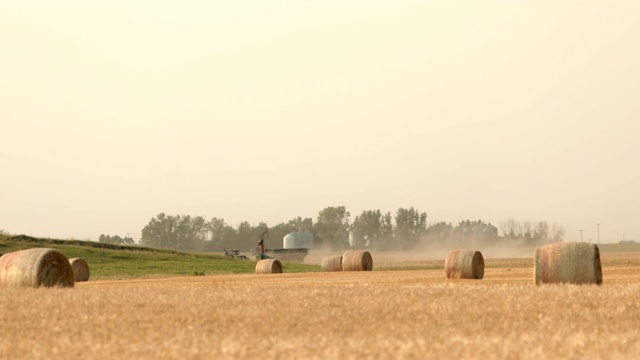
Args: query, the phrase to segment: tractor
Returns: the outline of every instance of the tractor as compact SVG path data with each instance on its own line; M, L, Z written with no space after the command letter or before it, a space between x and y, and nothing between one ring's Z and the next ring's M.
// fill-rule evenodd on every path
M240 250L236 249L224 249L224 251L225 255L234 259L240 259L247 260L248 258L247 256L243 255L240 254Z

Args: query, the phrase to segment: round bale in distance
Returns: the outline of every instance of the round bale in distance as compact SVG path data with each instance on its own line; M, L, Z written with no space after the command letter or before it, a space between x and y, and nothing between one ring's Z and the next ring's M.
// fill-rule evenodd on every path
M5 254L0 259L0 287L38 287L42 286L49 287L74 287L74 275L70 264L68 258L58 251L54 249L44 248L34 248Z
M575 242L562 242L536 247L534 254L534 284L560 283L583 284L602 284L602 274L599 250L598 246L594 244Z
M74 276L74 281L79 282L88 281L90 276L90 272L88 264L85 259L81 258L73 258L68 260L71 266Z
M329 257L324 257L322 260L322 271L325 272L331 272L342 271L342 262L343 256L331 256Z
M446 278L453 279L482 279L484 275L484 260L482 255L479 251L465 250L451 250L448 254L445 260L445 268Z
M281 262L277 259L265 259L257 262L256 267L256 274L272 274L283 273L283 267Z
M372 255L367 251L346 251L342 257L342 271L371 271L373 266Z

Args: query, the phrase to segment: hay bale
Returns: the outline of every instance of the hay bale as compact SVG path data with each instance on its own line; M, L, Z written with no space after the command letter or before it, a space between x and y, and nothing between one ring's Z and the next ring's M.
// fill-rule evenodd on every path
M343 256L331 256L329 257L324 257L322 260L322 271L325 272L329 272L342 271L342 264Z
M451 250L448 254L445 260L445 270L446 278L453 279L482 279L484 275L484 260L482 255L479 251L463 250Z
M85 259L81 258L73 258L68 260L71 266L74 276L74 281L79 282L88 281L90 276L90 272L88 264Z
M47 248L34 248L30 249L14 252L3 255L0 259L0 286L5 287L38 287L42 286L49 287L74 287L74 274L68 259L63 254L56 250Z
M256 274L272 274L283 273L283 268L282 264L279 260L275 259L265 259L257 262L256 267Z
M566 243L557 243L536 247L534 254L534 284L560 283L583 284L602 284L602 274L599 250L598 246L594 244L575 242L570 242Z
M367 251L346 251L342 257L342 271L371 271L373 266L372 255Z

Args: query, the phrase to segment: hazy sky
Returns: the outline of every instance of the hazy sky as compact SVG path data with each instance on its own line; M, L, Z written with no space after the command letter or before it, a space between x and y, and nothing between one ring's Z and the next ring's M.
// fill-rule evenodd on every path
M394 212L400 207L414 207L428 213L428 222L479 219L498 225L508 218L564 224L568 240L579 240L583 228L585 240L597 238L596 223L601 223L601 242L640 238L640 1L164 1L0 1L0 230L37 236L96 240L100 234L139 237L143 227L159 213L223 218L233 226L244 220L275 225L298 216L314 218L323 207L345 205L354 217L371 208Z

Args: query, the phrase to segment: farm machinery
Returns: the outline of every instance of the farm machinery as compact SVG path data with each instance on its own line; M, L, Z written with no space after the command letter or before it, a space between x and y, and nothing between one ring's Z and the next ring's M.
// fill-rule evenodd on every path
M248 258L247 256L243 255L240 254L240 250L236 249L224 249L224 253L225 255L234 259L238 259L247 260Z

